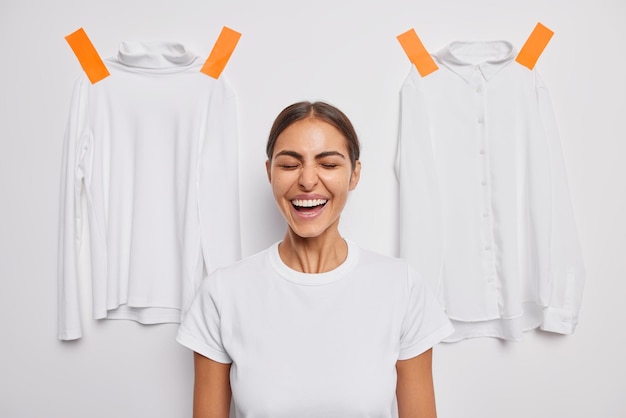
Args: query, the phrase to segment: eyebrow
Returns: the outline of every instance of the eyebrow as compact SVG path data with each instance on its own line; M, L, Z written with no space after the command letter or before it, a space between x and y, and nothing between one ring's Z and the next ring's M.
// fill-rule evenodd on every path
M274 157L285 156L290 156L297 159L301 161L304 159L303 155L297 152L288 150L284 150L277 153ZM338 156L344 159L347 158L343 154L337 151L326 151L316 155L315 158L317 160L327 157L332 156Z

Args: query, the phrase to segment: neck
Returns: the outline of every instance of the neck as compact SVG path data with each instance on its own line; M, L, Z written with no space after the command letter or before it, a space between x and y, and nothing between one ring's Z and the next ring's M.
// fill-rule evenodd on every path
M337 230L326 233L321 236L310 238L304 238L297 235L289 228L284 239L279 246L279 254L282 260L286 265L294 270L306 273L322 273L330 271L336 268L346 260L348 252L347 244Z

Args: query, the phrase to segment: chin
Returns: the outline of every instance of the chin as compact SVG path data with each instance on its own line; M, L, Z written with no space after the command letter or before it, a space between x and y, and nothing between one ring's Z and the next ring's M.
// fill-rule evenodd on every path
M321 231L312 231L308 230L304 231L292 228L291 231L294 235L300 238L305 239L314 239L319 237L323 235L325 231L319 232Z
M325 235L332 234L332 231L336 231L338 228L333 228L333 224L325 228L321 228L296 226L290 225L289 227L292 234L303 239L313 239L321 237Z

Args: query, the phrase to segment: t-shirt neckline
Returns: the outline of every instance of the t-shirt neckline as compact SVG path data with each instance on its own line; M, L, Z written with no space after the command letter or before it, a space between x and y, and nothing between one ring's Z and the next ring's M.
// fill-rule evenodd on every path
M305 273L294 270L285 264L280 257L278 248L280 241L273 244L269 249L269 257L272 266L281 278L298 285L309 286L319 286L332 284L340 280L349 273L353 269L357 262L360 254L357 246L349 240L345 240L348 247L348 253L344 262L334 269L330 271L322 273Z

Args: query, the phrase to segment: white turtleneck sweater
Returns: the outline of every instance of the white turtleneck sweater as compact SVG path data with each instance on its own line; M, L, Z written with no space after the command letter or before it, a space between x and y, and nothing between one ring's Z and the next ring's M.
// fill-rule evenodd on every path
M237 134L235 95L223 78L216 80L201 73L202 60L177 43L122 43L117 56L104 61L111 75L92 86L84 75L76 83L67 127L63 157L60 212L58 280L58 338L66 341L82 337L80 314L78 260L79 249L83 236L81 194L85 196L91 252L91 274L94 318L129 319L145 324L179 322L182 312L191 300L205 270L209 271L240 258Z

